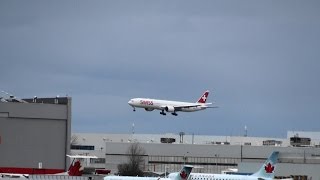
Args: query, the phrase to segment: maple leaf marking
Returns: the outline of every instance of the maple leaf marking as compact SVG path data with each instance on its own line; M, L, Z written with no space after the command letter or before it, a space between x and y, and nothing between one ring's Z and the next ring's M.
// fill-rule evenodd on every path
M265 169L266 173L273 173L274 169L274 165L273 167L270 162L265 166Z
M188 174L184 171L183 170L180 174L180 176L182 179L186 179L187 175Z

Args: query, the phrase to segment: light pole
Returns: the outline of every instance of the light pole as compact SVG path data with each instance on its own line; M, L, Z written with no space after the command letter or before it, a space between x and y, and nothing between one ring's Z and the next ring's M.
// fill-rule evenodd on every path
M167 165L165 165L165 178L167 178Z
M188 153L184 154L183 158L184 160L184 166L186 164L187 156L189 152L186 152ZM186 154L187 154L187 155L186 156Z

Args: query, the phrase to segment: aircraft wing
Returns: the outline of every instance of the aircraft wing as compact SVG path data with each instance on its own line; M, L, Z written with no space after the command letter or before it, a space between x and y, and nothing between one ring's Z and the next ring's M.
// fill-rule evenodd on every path
M202 106L201 104L194 104L196 105L191 105L177 106L173 106L177 112L178 111L179 111L183 108L188 108Z
M172 107L176 110L174 111L180 111L184 108L188 108L197 107L201 106L207 108L218 108L218 106L207 106L213 103L207 103L199 104L195 103L195 104L186 105L174 106L170 106ZM161 109L165 110L168 106L161 106Z
M206 108L218 108L218 106L206 106L213 103L207 103L203 105L201 104L190 105L180 106L172 106L177 110L181 110L183 108L189 108L193 107L204 106Z
M199 104L195 104L193 105L189 105L175 106L170 106L172 107L176 110L174 111L181 111L182 108L186 108L195 107L202 106ZM169 106L161 106L161 109L164 110Z
M176 108L187 108L194 107L203 106L201 105L186 105L184 106L173 106Z

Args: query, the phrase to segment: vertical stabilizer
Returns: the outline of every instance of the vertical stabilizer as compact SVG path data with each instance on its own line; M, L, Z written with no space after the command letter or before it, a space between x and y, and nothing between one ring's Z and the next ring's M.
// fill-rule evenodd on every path
M82 176L83 170L81 168L81 164L79 160L76 161L70 165L69 170L68 172L69 176Z
M192 170L193 166L188 165L184 165L180 171L175 173L171 173L169 174L169 178L173 180L187 180L189 177Z
M274 178L276 168L276 164L278 160L279 151L274 151L262 166L259 170L259 171L253 174L252 176L255 176L259 178Z
M204 92L202 96L198 99L197 103L206 103L207 97L208 99L209 91L208 90Z

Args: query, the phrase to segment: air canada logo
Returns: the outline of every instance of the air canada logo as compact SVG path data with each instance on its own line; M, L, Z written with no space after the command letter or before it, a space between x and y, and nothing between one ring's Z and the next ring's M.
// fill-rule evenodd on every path
M271 165L271 163L268 163L265 167L266 174L267 173L273 173L274 170L274 166Z
M182 179L186 179L187 177L187 173L184 171L183 170L180 174L180 176Z

